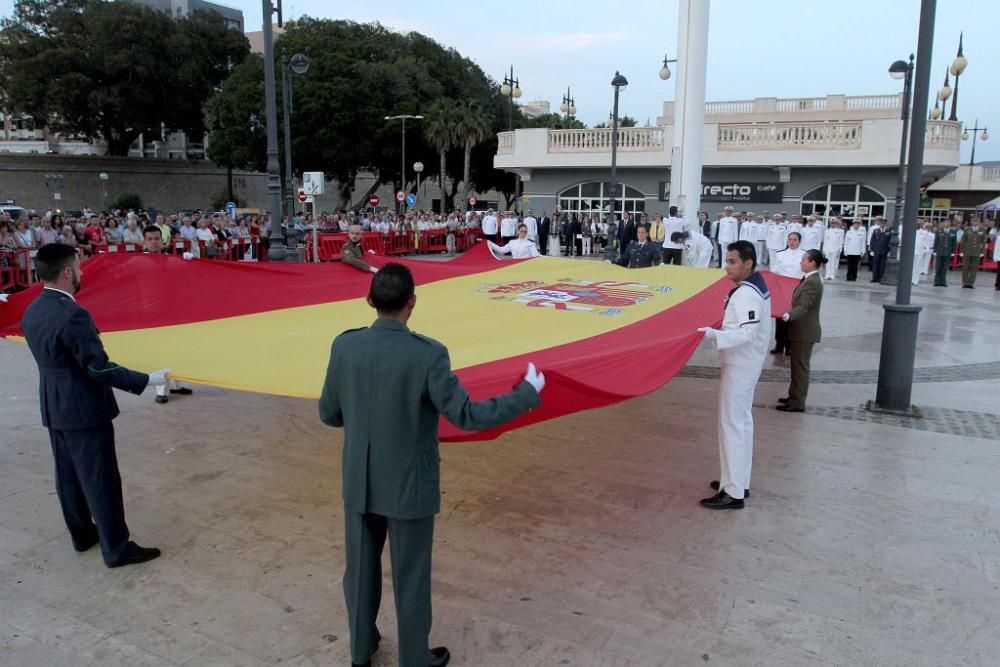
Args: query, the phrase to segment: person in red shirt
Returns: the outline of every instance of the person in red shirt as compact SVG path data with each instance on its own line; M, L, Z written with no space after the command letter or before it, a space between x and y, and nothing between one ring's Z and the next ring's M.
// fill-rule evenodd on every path
M104 230L96 216L90 216L88 220L87 225L84 232L92 249L96 249L96 246L101 246L106 244Z

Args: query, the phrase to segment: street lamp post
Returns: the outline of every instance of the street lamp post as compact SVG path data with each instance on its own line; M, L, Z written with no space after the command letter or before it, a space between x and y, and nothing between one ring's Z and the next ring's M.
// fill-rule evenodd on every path
M103 203L102 210L106 212L108 208L108 201L107 203L108 196L107 185L109 178L109 174L105 172L101 172L97 175L102 184L103 194Z
M290 120L294 110L291 74L303 75L307 72L309 65L308 57L303 54L295 54L289 59L284 48L281 53L282 73L284 150L285 170L286 214L290 220L294 214L295 208L295 202L294 181L292 169L291 134Z
M668 59L668 56L665 54L662 66L659 72L659 76L662 80L666 81L670 78L672 74L668 64L673 63L678 63L677 59Z
M975 149L977 136L984 141L989 140L988 128L985 126L981 128L978 125L978 118L975 122L975 126L964 130L961 136L962 140L965 141L969 139L971 131L972 141L972 149L969 166L974 166L975 162ZM976 133L981 131L981 135L977 135Z
M890 66L889 71L890 76L895 79L904 79L904 87L901 108L902 131L894 211L890 233L890 250L883 275L880 282L886 285L895 285L899 279L899 228L903 205L906 170L906 151L909 134L909 128L912 76L914 64L914 57L911 53L908 63L902 60L897 60Z
M560 108L561 111L566 114L566 127L569 128L570 118L577 113L576 112L575 102L571 95L570 89L568 86L566 93L563 98Z
M955 84L952 99L951 113L948 120L957 121L957 103L959 83L959 78L966 68L969 63L963 54L963 34L960 32L960 40L958 50L955 58L952 63L949 71L955 78Z
M912 414L911 400L919 314L921 307L910 304L912 271L926 131L930 70L932 54L936 0L921 0L921 5L913 95L912 126L910 130L901 252L895 304L884 304L885 313L875 403L869 402L869 409L899 414Z
M285 261L286 255L281 225L282 221L282 212L280 166L278 154L276 88L272 20L272 14L277 13L279 26L281 25L281 0L277 0L277 7L272 4L272 0L262 0L263 14L262 30L263 36L263 54L265 73L265 105L266 127L266 164L268 197L271 224L268 255L269 261L280 262Z
M514 75L513 65L511 65L510 74L505 76L500 88L501 95L508 97L509 102L508 125L508 131L513 133L513 100L521 97L522 92L519 86L519 81ZM520 179L518 174L514 172L514 208L517 209L518 196L520 187Z
M417 115L401 114L403 115L387 116L383 117L387 121L401 120L402 150L401 173L401 184L400 189L405 191L406 181L406 171L405 167L406 163L406 119L422 120L424 117L421 115ZM405 209L405 200L399 204L401 215Z
M627 87L628 83L627 79L616 70L616 74L611 83L614 89L614 101L612 114L611 173L610 212L613 220L615 220L616 206L617 180L617 160L619 96L621 91Z
M416 194L416 199L414 208L419 211L420 183L420 178L421 174L424 169L423 163L419 161L414 163L412 168L416 175L416 181L417 185Z

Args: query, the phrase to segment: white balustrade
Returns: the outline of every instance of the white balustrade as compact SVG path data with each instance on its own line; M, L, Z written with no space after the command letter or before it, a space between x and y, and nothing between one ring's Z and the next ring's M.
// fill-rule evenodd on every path
M514 150L515 135L514 132L502 132L498 134L498 154L512 154Z
M612 128L587 128L586 129L548 130L548 153L584 152L611 152ZM619 128L618 143L618 150L624 152L642 152L663 150L663 129L659 127L634 127L632 128Z
M983 171L982 177L983 181L1000 181L1000 167L994 166L988 167L982 167Z
M861 122L804 122L800 123L719 124L718 149L727 151L750 150L824 149L850 149L859 148L861 143Z
M826 110L827 106L827 98L801 98L781 99L777 100L777 104L776 111L781 112L810 111L819 111Z
M895 109L900 108L901 100L901 93L888 95L874 95L845 97L845 108L852 110L891 109Z
M755 100L745 100L743 101L713 102L707 102L705 106L705 111L706 115L730 114L736 114L753 113L755 109Z
M961 124L955 121L942 121L927 121L925 143L927 147L937 149L953 149L960 147L961 135Z

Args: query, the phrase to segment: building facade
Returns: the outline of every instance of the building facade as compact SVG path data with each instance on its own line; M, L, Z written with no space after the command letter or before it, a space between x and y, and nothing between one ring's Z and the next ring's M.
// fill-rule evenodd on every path
M902 131L901 94L851 97L833 94L824 98L759 98L752 100L706 103L704 135L701 208L713 216L727 206L750 212L777 211L805 214L857 216L867 220L879 214L891 218L899 174L898 163ZM500 133L495 166L519 175L523 183L522 208L583 214L610 210L611 128L556 130L542 128ZM618 129L616 211L665 213L671 202L669 192L674 104L667 101L655 126ZM961 125L957 122L929 121L924 156L924 183L931 183L958 166Z

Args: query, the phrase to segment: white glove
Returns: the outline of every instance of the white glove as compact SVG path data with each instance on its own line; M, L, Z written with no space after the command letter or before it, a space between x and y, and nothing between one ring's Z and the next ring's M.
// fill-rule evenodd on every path
M8 294L4 293L0 293L0 303L7 303L9 296Z
M377 267L371 266L370 265L369 269L373 274L378 272L379 270Z
M540 394L545 385L544 373L539 373L533 363L529 363L524 379L528 383L533 386L537 393Z
M375 255L376 253L374 250L370 249L367 251L369 255Z
M149 374L148 386L162 386L166 384L168 380L167 376L171 371L171 369L162 369Z
M184 252L182 255L182 259L186 261L191 261L194 257L193 253L188 252Z
M781 317L781 319L785 322L791 321L790 320L790 314L786 312Z
M703 333L706 339L713 339L717 337L718 330L710 327L701 327L697 329L698 332Z

